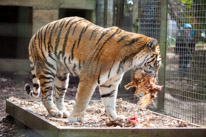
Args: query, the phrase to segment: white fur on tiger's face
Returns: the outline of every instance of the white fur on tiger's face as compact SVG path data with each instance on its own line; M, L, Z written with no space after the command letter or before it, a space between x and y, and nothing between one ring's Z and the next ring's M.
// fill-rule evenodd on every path
M25 89L31 96L38 97L41 91L43 103L51 116L58 117L68 117L68 113L65 109L64 102L64 98L69 82L69 75L79 76L80 80L76 97L76 103L69 117L69 121L82 121L85 110L96 86L100 86L100 94L106 110L106 113L115 120L118 118L115 108L115 103L117 95L117 89L124 73L125 72L131 69L142 69L149 73L155 74L158 72L160 61L159 47L155 39L143 35L125 31L117 27L103 28L92 23L82 18L76 17L71 17L65 18L50 23L42 27L32 38L29 45L29 57L32 76L33 88L26 84Z

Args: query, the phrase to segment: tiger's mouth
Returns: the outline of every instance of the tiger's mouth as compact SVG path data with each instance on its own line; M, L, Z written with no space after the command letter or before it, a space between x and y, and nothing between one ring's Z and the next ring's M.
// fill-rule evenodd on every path
M154 71L144 70L143 69L144 72L150 74L155 78L156 78L156 75Z

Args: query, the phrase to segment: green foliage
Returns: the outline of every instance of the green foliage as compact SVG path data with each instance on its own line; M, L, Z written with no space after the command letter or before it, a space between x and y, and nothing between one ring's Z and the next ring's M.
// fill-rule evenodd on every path
M194 2L191 0L181 0L181 3L188 4L190 5Z
M181 0L181 4L182 2L187 8L191 8L192 3L193 5L193 0Z

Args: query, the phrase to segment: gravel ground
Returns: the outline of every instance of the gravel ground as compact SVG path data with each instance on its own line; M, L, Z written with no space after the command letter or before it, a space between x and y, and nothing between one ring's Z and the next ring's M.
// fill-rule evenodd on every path
M30 97L24 92L23 88L25 84L25 83L30 82L31 78L31 76L21 76L11 73L0 73L0 119L0 137L14 137L12 136L21 137L31 137L29 136L35 137L35 136L39 137L39 135L27 128L23 127L22 126L19 122L19 124L14 124L16 123L11 116L7 116L6 112L5 111L6 105L5 107L6 99L13 96L23 99L29 99ZM65 99L74 99L76 94L77 88L78 78L72 77L70 79L70 85L67 92ZM100 96L97 88L92 98L95 99L100 99Z
M183 121L178 120L167 116L156 113L153 112L147 109L142 110L138 104L134 103L130 103L121 99L117 99L116 104L116 111L118 115L122 116L126 119L125 120L119 119L121 120L114 121L112 120L106 115L104 106L101 101L97 100L92 100L89 104L84 115L84 121L83 123L75 122L68 122L68 118L55 118L50 116L43 105L42 102L36 101L29 101L23 100L15 97L11 97L7 100L18 106L30 112L30 113L34 113L38 115L43 119L56 126L63 127L99 127L104 128L113 127L126 128L130 127L147 128L155 128L188 127L195 127L195 126ZM73 106L75 102L72 100L65 102L65 105L68 112L71 113L72 111Z

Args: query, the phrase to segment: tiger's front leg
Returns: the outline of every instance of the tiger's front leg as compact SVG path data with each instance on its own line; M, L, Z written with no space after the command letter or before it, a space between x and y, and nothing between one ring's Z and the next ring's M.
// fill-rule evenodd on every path
M76 103L73 108L73 111L69 117L69 121L72 122L83 122L84 114L85 111L89 102L97 84L96 80L94 80L88 77L88 78L81 79L80 77L80 79L79 86L78 84L78 89L76 97Z
M121 81L122 77L122 75L118 76L117 76L110 79L104 83L105 84L100 85L100 93L103 104L104 104L107 115L111 117L113 120L117 120L124 119L124 116L120 116L119 114L119 117L116 113L116 101L118 89L118 86Z

